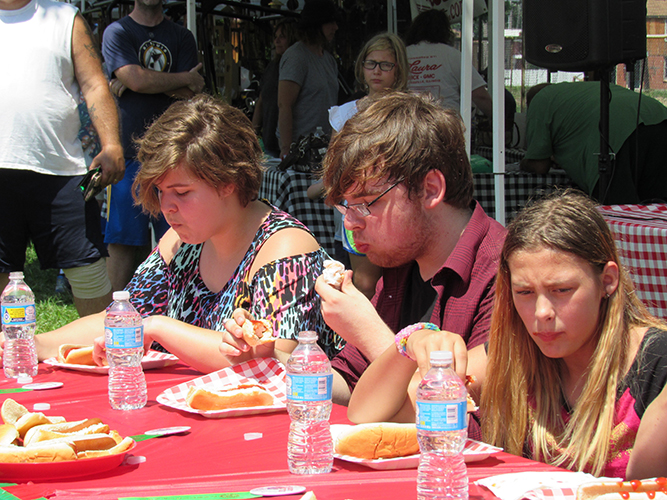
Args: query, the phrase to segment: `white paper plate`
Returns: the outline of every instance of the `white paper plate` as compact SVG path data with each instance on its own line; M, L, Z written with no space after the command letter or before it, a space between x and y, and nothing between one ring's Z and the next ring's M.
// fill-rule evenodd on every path
M385 459L365 459L334 453L334 457L341 460L366 466L378 470L388 470L418 468L420 454L410 456ZM466 463L484 460L493 454L502 451L501 449L479 441L468 439L463 454ZM334 424L330 426L334 444L342 431L354 426L342 424Z
M280 411L284 411L286 407L285 371L283 365L275 358L258 358L214 372L178 385L166 390L157 397L157 401L162 404L189 413L196 413L209 418L222 418ZM240 385L243 384L261 384L274 398L274 405L267 406L208 411L192 409L186 402L186 397L191 386L199 387L213 391Z
M172 365L178 362L178 359L175 355L151 350L142 358L142 370L157 369ZM108 374L108 366L96 366L61 363L55 358L50 358L43 361L46 364L61 368L77 371L101 374Z

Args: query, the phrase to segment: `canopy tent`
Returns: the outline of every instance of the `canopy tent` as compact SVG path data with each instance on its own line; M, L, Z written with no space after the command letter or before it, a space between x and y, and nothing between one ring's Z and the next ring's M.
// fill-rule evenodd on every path
M488 85L493 101L493 157L492 161L495 175L495 219L504 225L506 216L505 211L505 193L503 176L505 172L504 79L504 0L488 0L490 61ZM421 11L433 9L446 10L451 23L461 22L462 27L461 42L462 61L461 74L461 89L460 106L462 117L466 127L466 145L470 154L471 106L471 76L473 56L473 18L487 13L487 2L483 0L411 0L411 9L413 18ZM395 0L388 0L388 11L395 11Z
M490 46L489 90L493 100L493 156L492 160L495 177L495 219L505 225L505 193L503 177L505 170L504 86L504 0L410 0L413 17L420 11L431 9L447 10L451 22L461 21L462 29L461 49L462 53L461 96L461 112L466 128L466 143L470 155L471 106L471 76L473 56L473 18L487 12L487 1L488 5L489 38ZM197 39L195 0L186 0L187 27ZM396 32L396 0L387 0L388 31Z

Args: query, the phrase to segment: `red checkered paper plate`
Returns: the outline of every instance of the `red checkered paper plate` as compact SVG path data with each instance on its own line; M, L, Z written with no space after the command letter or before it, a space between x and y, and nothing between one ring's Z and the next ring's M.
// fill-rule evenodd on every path
M143 370L153 369L157 369L172 365L178 362L179 359L175 355L152 350L149 350L143 358L141 362ZM108 374L108 366L95 366L64 363L60 362L55 358L44 359L44 363L53 366L66 369L91 373Z
M388 470L418 468L420 454L403 457L384 459L366 459L334 453L334 457L341 460L360 464L378 470ZM463 452L465 463L474 462L483 460L495 453L502 451L502 449L479 441L468 439ZM352 425L342 424L332 424L331 430L334 443L340 433Z
M272 412L286 410L285 368L276 358L259 358L235 365L186 382L166 390L157 397L157 401L166 406L191 413L196 413L209 418L222 418ZM186 396L191 386L199 387L212 391L216 391L237 386L242 384L260 384L273 395L275 402L274 406L267 406L209 411L192 409L186 402Z

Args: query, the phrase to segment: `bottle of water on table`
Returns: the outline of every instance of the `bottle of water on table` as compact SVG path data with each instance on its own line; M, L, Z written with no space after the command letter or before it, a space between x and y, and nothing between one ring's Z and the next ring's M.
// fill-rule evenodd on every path
M106 315L105 322L105 343L107 360L109 367L108 392L110 405L113 409L128 410L143 408L147 401L147 391L145 377L142 369L141 362L144 353L143 346L143 326L141 316L129 301L129 291L118 291L113 293L113 302Z
M304 331L299 334L299 344L292 353L286 365L287 379L287 408L291 421L288 442L288 464L290 472L294 474L317 474L330 472L333 464L333 445L329 422L332 406L332 386L333 378L330 361L317 343L318 335L313 331Z
M417 433L421 453L417 481L418 500L468 500L468 484L467 471L463 455L463 451L467 438L467 392L463 382L452 369L452 352L435 351L430 354L431 368L421 382L417 390L417 413L416 417Z
M2 293L1 298L2 329L5 340L3 360L4 375L8 378L20 378L36 376L38 371L38 361L35 346L34 336L36 325L36 314L34 294L24 280L23 272L10 272L9 277L9 282Z

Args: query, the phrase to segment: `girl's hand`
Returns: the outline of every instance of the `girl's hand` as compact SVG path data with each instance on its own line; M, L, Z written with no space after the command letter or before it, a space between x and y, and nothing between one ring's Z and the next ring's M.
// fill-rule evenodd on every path
M219 350L231 363L236 364L257 357L270 357L274 356L274 342L259 345L254 348L247 344L243 338L243 332L242 327L246 320L251 320L256 319L246 310L238 307L232 314L232 319L225 321L225 328Z

